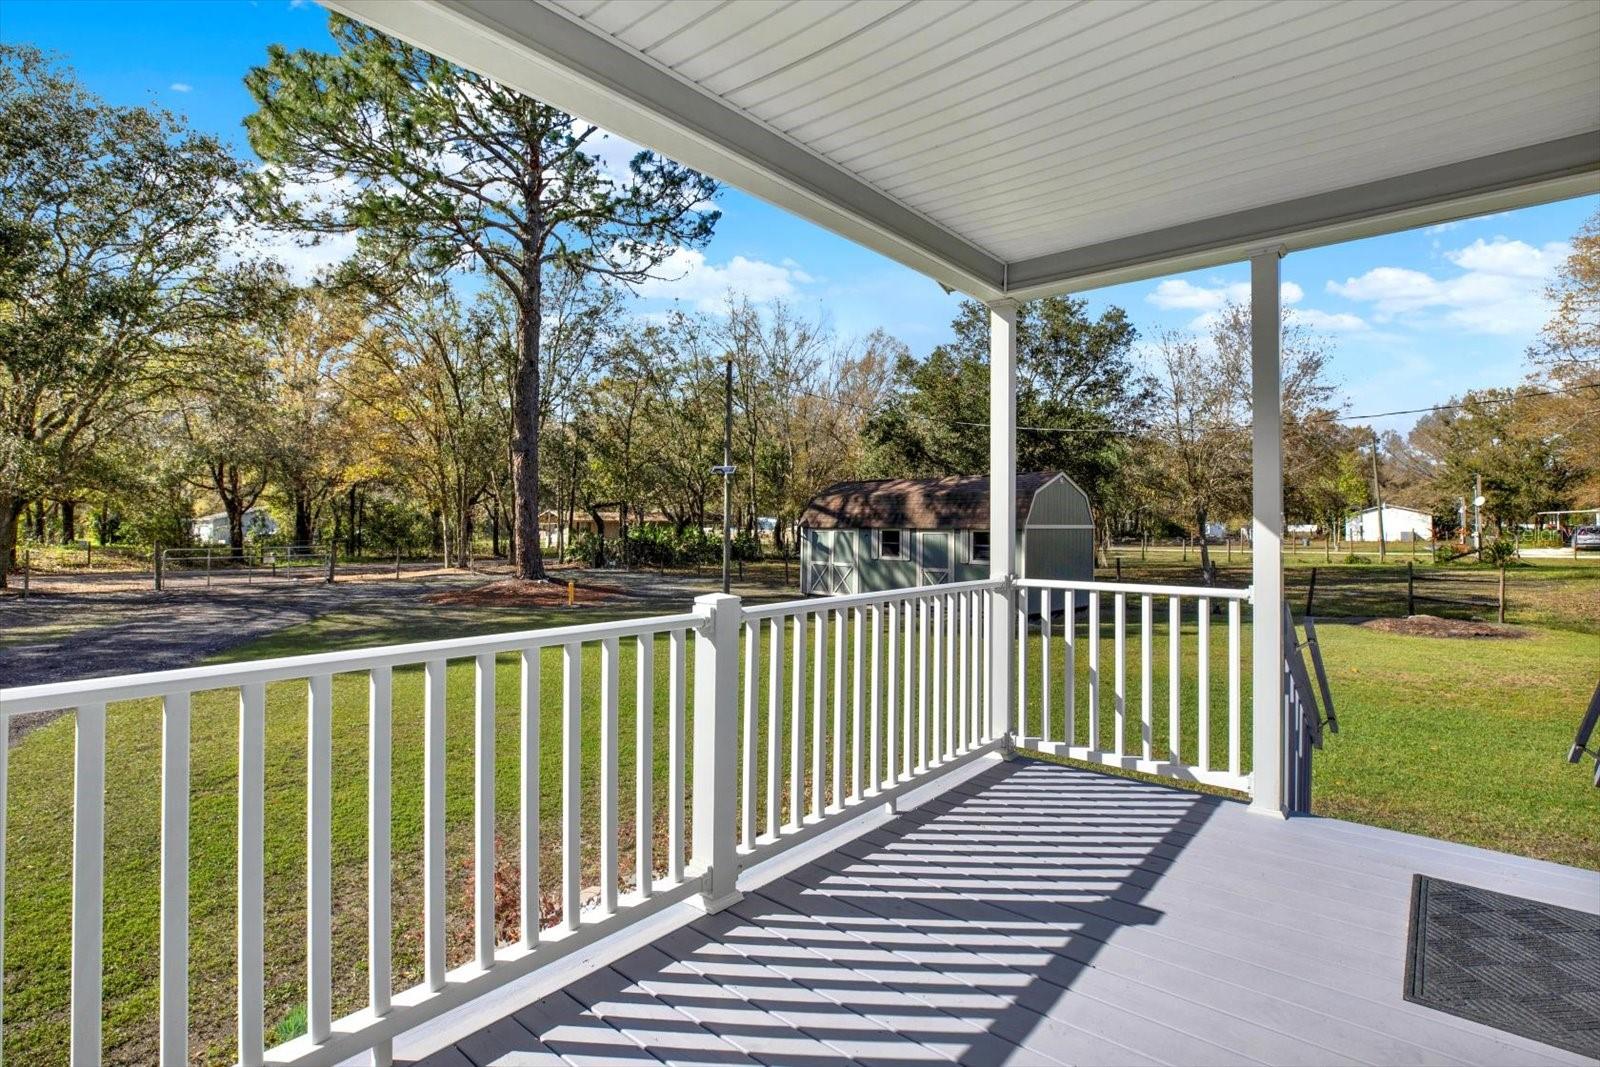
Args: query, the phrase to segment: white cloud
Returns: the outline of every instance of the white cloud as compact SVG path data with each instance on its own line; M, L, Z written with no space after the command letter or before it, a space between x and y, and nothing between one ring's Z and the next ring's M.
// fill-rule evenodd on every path
M174 82L169 86L169 90L180 93L187 93L191 92L193 88L191 84L184 82Z
M1354 301L1371 304L1378 322L1405 317L1408 325L1432 327L1440 321L1460 331L1496 335L1531 334L1541 328L1549 313L1542 289L1557 266L1570 254L1570 246L1556 241L1539 247L1500 236L1491 241L1479 239L1466 247L1445 253L1445 258L1463 273L1444 279L1416 269L1382 266L1342 282L1328 281L1327 292Z
M1294 321L1312 330L1331 333L1364 331L1370 328L1365 320L1354 314L1328 312L1313 308L1297 309L1294 314Z
M714 313L722 309L729 291L748 297L756 303L797 297L801 287L816 281L792 258L776 263L736 256L721 265L711 263L700 250L679 248L673 251L655 271L660 277L646 281L636 288L640 296L651 299L675 300L694 305L697 310Z
M1169 279L1161 282L1145 299L1163 309L1215 311L1230 303L1248 304L1250 297L1250 286L1248 282L1222 283L1212 286L1198 286L1184 279ZM1281 298L1284 304L1294 304L1303 298L1303 289L1293 282L1283 282L1281 289Z

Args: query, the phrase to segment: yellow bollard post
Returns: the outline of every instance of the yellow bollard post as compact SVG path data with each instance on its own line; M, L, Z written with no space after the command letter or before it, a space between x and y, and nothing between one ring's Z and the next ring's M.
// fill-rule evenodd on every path
M569 580L567 584L567 606L571 607L575 606L575 581Z

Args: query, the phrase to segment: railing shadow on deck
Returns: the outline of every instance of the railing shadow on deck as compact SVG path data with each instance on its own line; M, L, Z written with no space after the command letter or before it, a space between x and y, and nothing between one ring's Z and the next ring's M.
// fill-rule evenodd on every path
M1109 1039L1052 1019L1052 1011L1121 927L1158 924L1163 915L1143 900L1225 799L1021 759L998 765L761 887L724 912L702 918L551 996L516 1011L427 1063L535 1062L554 1054L655 1061L646 1048L703 1062L744 1062L784 1052L811 1062L870 1060L876 1064L927 1062L931 1046L958 1062L999 1062L1011 1057L1098 1058L1120 1051Z

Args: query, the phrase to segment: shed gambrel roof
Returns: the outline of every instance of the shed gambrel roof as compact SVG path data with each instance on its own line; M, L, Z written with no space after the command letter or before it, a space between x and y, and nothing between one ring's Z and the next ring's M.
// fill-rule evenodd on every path
M890 479L838 482L812 497L801 517L801 526L813 529L866 528L944 529L987 529L989 525L989 478L986 474L928 479ZM1064 475L1055 471L1021 473L1017 477L1016 507L1019 529L1026 521L1036 492Z

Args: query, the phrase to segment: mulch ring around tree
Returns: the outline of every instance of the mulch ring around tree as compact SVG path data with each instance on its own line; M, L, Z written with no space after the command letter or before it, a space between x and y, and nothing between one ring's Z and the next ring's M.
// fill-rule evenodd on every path
M1361 624L1363 628L1407 636L1450 638L1521 638L1529 636L1527 630L1503 624L1443 618L1431 615L1422 614L1401 618L1386 618L1374 619Z
M422 599L427 603L444 606L562 607L568 604L568 583L564 581L527 581L511 578L494 581L467 589L448 590L429 594ZM605 604L631 599L624 589L614 586L589 583L574 583L571 602L575 605Z

